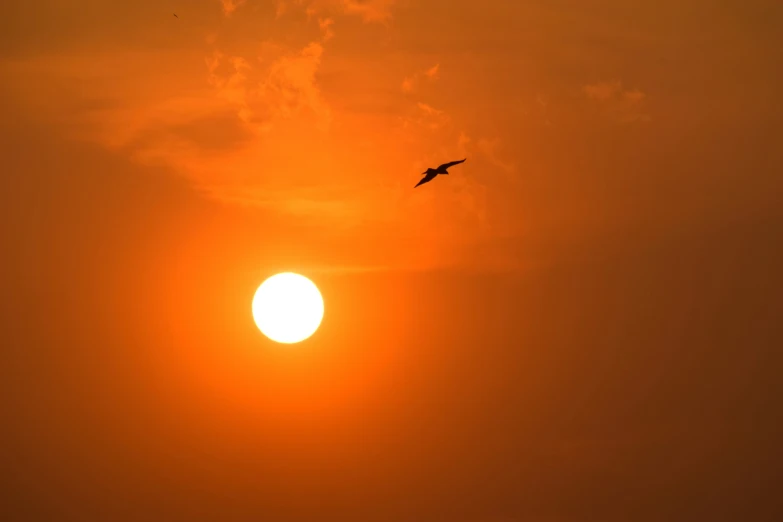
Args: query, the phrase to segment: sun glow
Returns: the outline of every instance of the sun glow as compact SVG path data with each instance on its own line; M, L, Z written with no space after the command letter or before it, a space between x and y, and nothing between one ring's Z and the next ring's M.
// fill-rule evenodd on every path
M264 281L256 291L252 304L252 313L256 324L261 332L271 340L281 343L289 344L301 342L313 335L320 325L324 314L324 302L319 290L313 282L302 275L288 272L276 274Z

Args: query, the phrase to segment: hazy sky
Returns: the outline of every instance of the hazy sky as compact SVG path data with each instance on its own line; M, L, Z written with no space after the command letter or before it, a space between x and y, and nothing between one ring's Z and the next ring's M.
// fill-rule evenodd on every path
M781 519L783 362L783 6L778 0L714 1L287 0L99 1L11 0L0 7L0 341L2 520L451 522L762 521ZM302 345L281 348L262 337L251 320L250 303L258 283L281 269L311 276L323 293L327 311L319 333ZM412 190L425 168L465 157L449 176Z

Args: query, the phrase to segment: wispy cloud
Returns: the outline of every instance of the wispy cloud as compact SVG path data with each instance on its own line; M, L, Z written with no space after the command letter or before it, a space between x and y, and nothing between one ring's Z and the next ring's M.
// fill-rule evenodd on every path
M485 157L491 165L500 169L507 174L513 173L516 168L514 164L501 158L498 150L500 147L500 139L491 139L482 138L477 141L476 144L477 151Z
M421 77L425 78L429 81L434 81L439 78L440 70L440 64L436 64L426 70L417 72L403 79L401 86L402 91L406 93L412 93L417 89L420 82Z
M438 78L440 65L439 64L435 64L435 65L428 69L424 72L425 76L433 80Z
M445 113L441 110L436 109L429 105L422 102L418 102L417 105L424 113L430 116L440 116Z
M619 121L623 123L650 121L650 117L645 110L646 93L637 89L625 89L619 80L614 80L585 85L583 91L587 98L602 105Z
M286 13L290 7L298 7L304 10L309 17L325 14L340 14L360 17L367 23L387 23L392 17L392 10L399 0L278 0L276 11L278 17Z
M367 22L384 22L388 20L392 17L392 9L398 0L339 0L346 14L355 14L360 16Z
M311 110L324 123L328 124L330 117L330 108L322 96L316 81L316 76L324 49L320 43L312 42L298 52L284 56L273 63L265 79L260 86L260 93L265 102L275 110L286 117L304 110Z
M288 8L288 2L284 0L278 0L276 7L276 13L275 11L276 19L278 19L281 17L287 12Z
M219 97L238 107L238 113L241 119L246 122L250 121L251 112L249 107L247 79L246 73L251 67L243 57L228 57L219 51L215 51L209 55L205 59L208 70L208 82L216 88ZM228 68L223 72L224 65Z
M459 151L460 151L460 155L465 156L467 155L467 148L472 141L470 137L464 132L460 132L457 142L457 146Z
M260 130L269 130L276 118L289 118L304 113L308 113L316 118L320 127L328 127L331 116L330 108L322 96L316 81L316 76L324 49L320 42L312 42L300 50L281 55L266 67L253 66L243 57L229 57L217 50L206 58L210 84L216 88L218 96L233 104L242 120L255 126Z
M333 23L334 25L334 20L330 18L322 18L318 20L319 26L322 32L322 37L324 42L329 40L335 35L332 29Z
M601 82L585 85L583 88L584 93L591 99L601 101L606 101L616 97L616 96L622 92L622 85L620 81L614 80L616 81Z
M246 0L220 0L222 6L223 12L225 16L230 16L239 7L246 3Z
M437 109L428 104L422 102L418 102L417 105L419 112L418 116L416 120L419 123L433 130L439 129L449 122L449 116L442 110Z

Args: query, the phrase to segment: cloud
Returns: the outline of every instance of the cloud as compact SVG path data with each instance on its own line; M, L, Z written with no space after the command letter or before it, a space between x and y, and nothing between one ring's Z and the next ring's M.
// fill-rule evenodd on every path
M435 65L428 69L424 74L429 78L433 80L438 78L439 74L439 64L435 64Z
M450 119L448 115L442 110L437 109L428 104L419 101L417 104L419 111L418 117L416 121L432 130L436 130L444 126Z
M222 7L224 15L228 17L239 7L245 4L246 0L220 0Z
M623 96L628 102L633 103L640 103L646 98L646 94L638 90L631 91L627 91L623 92Z
M650 116L646 113L645 108L646 95L643 91L636 89L627 90L619 80L614 80L585 85L583 91L587 97L602 106L619 121L623 123L640 122L650 121Z
M217 89L219 97L238 107L240 117L244 121L248 121L250 117L250 110L248 104L248 88L246 84L247 78L246 72L251 68L243 57L227 57L218 50L205 58L208 71L208 82ZM224 65L229 69L221 74Z
M437 194L416 194L418 201L408 202L407 198L419 172L432 165L463 157L458 148L459 128L453 124L449 108L439 97L404 99L394 87L399 74L386 68L366 82L362 68L346 67L338 55L321 81L320 76L335 27L343 21L365 26L367 17L345 20L346 13L320 9L303 28L304 13L297 4L287 6L298 18L278 21L301 31L292 37L260 39L254 34L213 33L197 60L184 59L181 51L153 56L145 51L130 57L115 53L86 58L70 74L74 100L93 99L97 96L123 101L108 108L80 113L80 119L68 118L69 130L88 131L90 138L141 165L169 168L192 183L201 194L225 204L277 216L286 221L336 231L346 229L366 231L381 227L401 237L431 237L432 251L415 257L437 258L441 249L456 247L469 239L465 233L485 216L482 188L474 188L475 179L456 180L441 199L427 200ZM370 115L342 112L339 126L330 124L333 110L342 110L345 101L356 93L374 97L382 109ZM423 204L422 211L452 216L447 229L423 230L405 209L408 204ZM412 65L421 87L435 85L441 71L437 60ZM399 117L410 119L410 127L403 133L406 140L390 148L388 144L397 138ZM342 82L353 87L343 94L334 87ZM251 16L250 3L245 3L239 16ZM193 31L201 46L207 30ZM213 17L221 19L225 15L212 3ZM62 75L63 58L58 58L56 74ZM428 163L420 170L410 168L414 162ZM375 66L370 55L364 63ZM57 85L52 80L41 85Z
M322 40L310 42L298 51L287 51L283 47L267 41L261 42L261 51L252 64L248 58L241 56L227 56L217 49L206 58L210 85L216 88L219 97L231 103L236 107L240 118L260 131L269 131L277 118L289 118L306 113L316 117L318 127L324 129L329 126L331 112L316 82L316 74L320 66L325 43L334 37L334 21L332 17L325 16L317 18ZM308 19L325 10L318 8L330 2L296 0L290 1L280 0L276 6L276 18L282 17L291 5L304 6ZM246 0L222 0L224 12L228 15Z
M392 17L392 8L396 5L398 0L280 0L277 5L276 12L278 17L287 12L289 7L296 6L302 7L309 17L322 14L338 14L361 17L366 23L387 23Z
M467 146L471 143L471 139L468 135L461 131L458 137L458 148L463 156L466 151Z
M420 109L428 115L442 115L444 111L436 109L427 104L420 102L417 105Z
M277 3L275 16L277 20L278 19L284 15L287 11L288 3L284 0L279 0Z
M266 69L251 66L244 57L228 57L219 51L214 52L206 58L209 75L209 82L216 88L218 96L236 106L240 119L255 126L260 130L268 130L277 118L289 118L306 113L317 118L317 124L322 128L328 127L331 116L330 108L322 96L315 77L318 70L324 49L320 42L312 42L298 51L284 54L274 59Z
M319 67L324 49L320 43L312 42L298 52L284 56L273 63L260 87L259 95L266 105L275 112L287 117L306 110L312 111L319 119L328 124L330 117L330 110L319 89L315 77Z
M498 151L501 142L497 139L490 140L490 139L483 138L476 141L476 146L479 152L494 166L499 168L506 173L511 173L516 169L514 164L500 158Z
M622 84L618 81L613 81L609 82L599 82L599 83L584 85L583 90L588 98L595 100L602 101L610 100L622 92Z
M440 64L436 64L431 67L423 71L417 72L410 76L404 78L401 87L402 91L406 93L412 93L418 88L419 80L423 75L429 81L434 81L439 78L440 68Z
M233 112L223 110L204 115L196 115L188 121L176 121L169 123L161 123L157 126L147 128L138 133L126 146L127 149L151 151L156 150L165 150L188 149L197 150L203 153L224 152L229 152L251 141L253 134Z
M331 39L335 35L331 27L334 23L333 19L329 18L322 18L318 20L319 26L322 32L323 41L325 42Z
M391 18L391 10L398 0L341 0L345 14L355 14L359 15L367 22L385 22Z

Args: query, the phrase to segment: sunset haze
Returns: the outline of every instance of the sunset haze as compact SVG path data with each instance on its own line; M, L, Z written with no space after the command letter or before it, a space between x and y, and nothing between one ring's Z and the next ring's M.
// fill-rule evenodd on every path
M2 521L536 522L783 521L783 383L783 3L778 1L462 0L194 0L187 2L87 0L8 1L0 9L0 390ZM318 285L327 312L313 336L290 347L271 342L256 327L250 306L259 284L279 272L301 273ZM464 157L466 161L414 190L424 171Z

